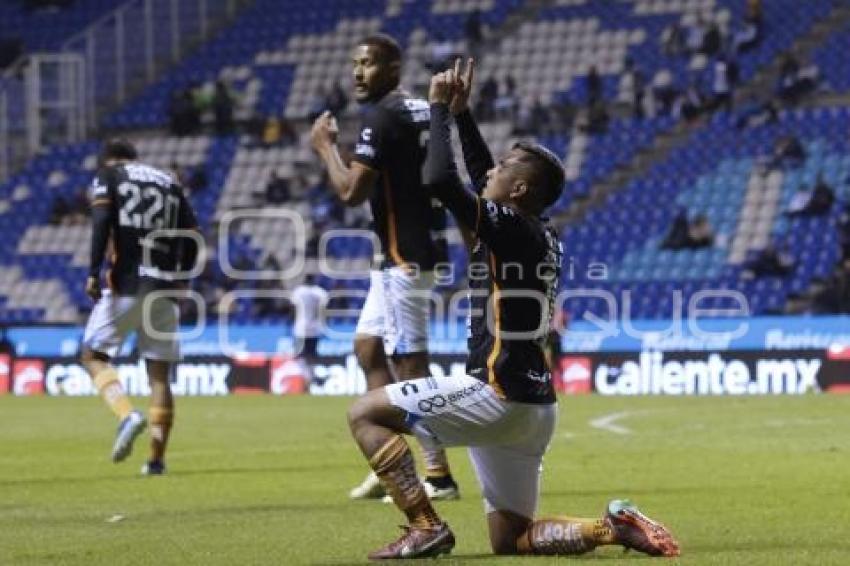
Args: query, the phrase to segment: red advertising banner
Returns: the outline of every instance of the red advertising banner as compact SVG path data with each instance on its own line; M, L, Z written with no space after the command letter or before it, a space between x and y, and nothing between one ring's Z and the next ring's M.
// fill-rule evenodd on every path
M10 389L12 372L11 361L11 356L8 354L0 354L0 396L8 393Z
M38 359L16 359L13 363L12 370L14 394L18 396L43 395L45 391L44 383L45 373L45 364L44 360Z

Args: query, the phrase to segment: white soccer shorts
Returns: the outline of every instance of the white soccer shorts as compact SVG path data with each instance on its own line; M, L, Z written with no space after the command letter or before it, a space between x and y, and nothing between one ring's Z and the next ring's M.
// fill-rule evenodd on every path
M387 356L400 355L427 351L430 306L434 281L433 272L420 272L415 276L410 276L403 268L396 266L370 272L370 287L356 327L356 334L382 337Z
M467 446L484 497L485 511L506 510L533 519L537 508L543 456L554 432L557 418L557 404L544 405L517 403L501 400L491 386L469 376L445 376L437 378L430 377L396 383L385 387L391 404L405 411L410 428L426 448L440 448L454 446Z
M144 296L129 296L113 295L110 290L105 290L102 297L95 305L88 320L84 333L83 344L92 350L114 357L118 354L121 346L128 335L133 332L137 332L138 348L141 358L163 361L176 361L180 359L179 342L177 336L179 317L179 309L172 299L161 297L149 302L149 313L146 318L143 312Z

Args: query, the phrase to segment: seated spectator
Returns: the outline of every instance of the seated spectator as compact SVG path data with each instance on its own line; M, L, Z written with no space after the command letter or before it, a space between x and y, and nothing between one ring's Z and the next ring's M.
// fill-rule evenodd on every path
M662 69L657 72L653 80L651 93L652 93L658 114L663 115L670 114L672 110L674 102L678 94L678 90L674 86L672 73L667 69Z
M730 57L726 55L722 55L714 62L712 85L712 90L713 98L711 102L712 109L717 109L723 107L728 113L732 110L734 95L734 88L737 83L738 77L738 70L737 63Z
M586 80L587 101L588 107L592 107L603 100L603 85L601 77L596 66L591 66L588 73Z
M271 116L265 122L262 129L261 141L264 146L271 147L279 145L281 141L282 137L281 122L277 117Z
M699 117L706 108L705 98L700 91L696 83L692 81L686 90L677 97L674 103L672 114L677 118L683 118L688 121L692 121Z
M752 16L747 15L739 26L733 31L731 39L731 47L733 53L743 53L748 51L755 47L761 41L761 31L762 27L760 17L757 19Z
M806 159L806 153L804 148L798 138L792 135L782 137L778 140L772 155L768 160L766 166L767 171L797 168L803 165Z
M717 54L721 48L722 40L720 29L718 25L714 20L707 26L702 45L699 52L711 57Z
M606 132L610 120L610 116L607 111L605 104L601 101L597 101L593 106L587 109L585 115L578 125L582 130L590 134L600 134Z
M744 103L735 123L737 129L756 127L769 123L778 121L778 109L776 105L772 100L760 101L753 97L749 97Z
M642 117L644 112L642 99L643 100L645 85L645 80L642 73L636 67L632 59L627 58L624 71L620 78L617 99L619 103L628 106L631 110L634 117Z
M498 83L494 77L490 75L482 84L479 94L478 101L476 107L476 115L478 119L483 121L490 120L495 116L495 104L499 94L499 87Z
M705 215L698 215L689 226L686 247L694 249L710 247L714 244L715 237L713 228Z
M281 204L290 200L290 194L289 181L279 175L277 171L273 171L265 189L265 199L267 204Z
M772 244L757 253L744 263L744 276L752 278L767 277L772 276L783 277L792 273L796 264L794 260L789 254L779 252Z
M669 249L676 250L686 247L688 239L689 224L686 209L680 209L674 218L670 228L661 245L661 249Z
M532 131L537 135L548 133L551 123L551 118L549 109L543 103L539 97L535 98L535 99L531 109L531 121Z
M555 131L567 132L572 128L577 109L568 96L560 96L553 104L550 109L553 121L552 125Z
M516 84L514 79L511 75L507 75L504 80L499 97L495 101L494 107L497 117L513 119L517 111L518 101L516 95Z
M662 50L666 56L676 56L683 52L684 48L684 31L680 23L677 21L665 28L661 35Z
M689 222L686 209L681 209L674 218L672 225L661 245L661 249L679 250L682 249L696 249L712 246L715 238L713 228L705 215L699 215L691 222Z
M694 54L700 52L703 48L708 29L701 15L697 15L696 22L685 30L685 48L689 54Z
M835 271L825 283L824 287L812 298L811 310L812 314L843 314L850 313L850 262L845 260L839 263Z
M231 134L234 130L234 113L235 99L229 88L224 81L218 80L215 84L215 91L213 97L212 104L214 116L214 121L216 134L222 136Z
M542 103L538 96L532 100L526 99L520 107L515 124L514 131L514 135L540 135L549 124L550 119L548 110Z
M810 191L801 190L794 195L785 214L789 216L818 216L828 213L835 201L835 195L833 190L819 174L815 183L814 188Z
M818 67L813 64L802 66L798 59L791 53L787 53L783 59L777 86L777 93L781 99L787 103L792 104L796 103L805 94L814 90L818 83L820 78L820 72Z

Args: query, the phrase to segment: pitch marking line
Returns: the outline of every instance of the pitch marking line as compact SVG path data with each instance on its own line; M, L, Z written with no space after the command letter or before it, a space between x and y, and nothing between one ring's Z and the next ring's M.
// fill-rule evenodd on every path
M621 419L636 414L635 412L629 411L623 411L604 415L589 421L589 425L594 428L607 431L619 435L626 435L633 434L632 430L615 423Z

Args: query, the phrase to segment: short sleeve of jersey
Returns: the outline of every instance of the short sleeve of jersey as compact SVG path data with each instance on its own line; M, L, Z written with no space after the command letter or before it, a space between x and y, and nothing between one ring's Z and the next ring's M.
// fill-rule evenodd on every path
M114 184L115 175L109 170L104 170L97 173L89 187L88 193L89 201L92 206L110 205L112 202L115 189Z
M355 146L353 160L375 170L381 169L386 155L390 129L389 118L384 111L373 107L364 116Z

